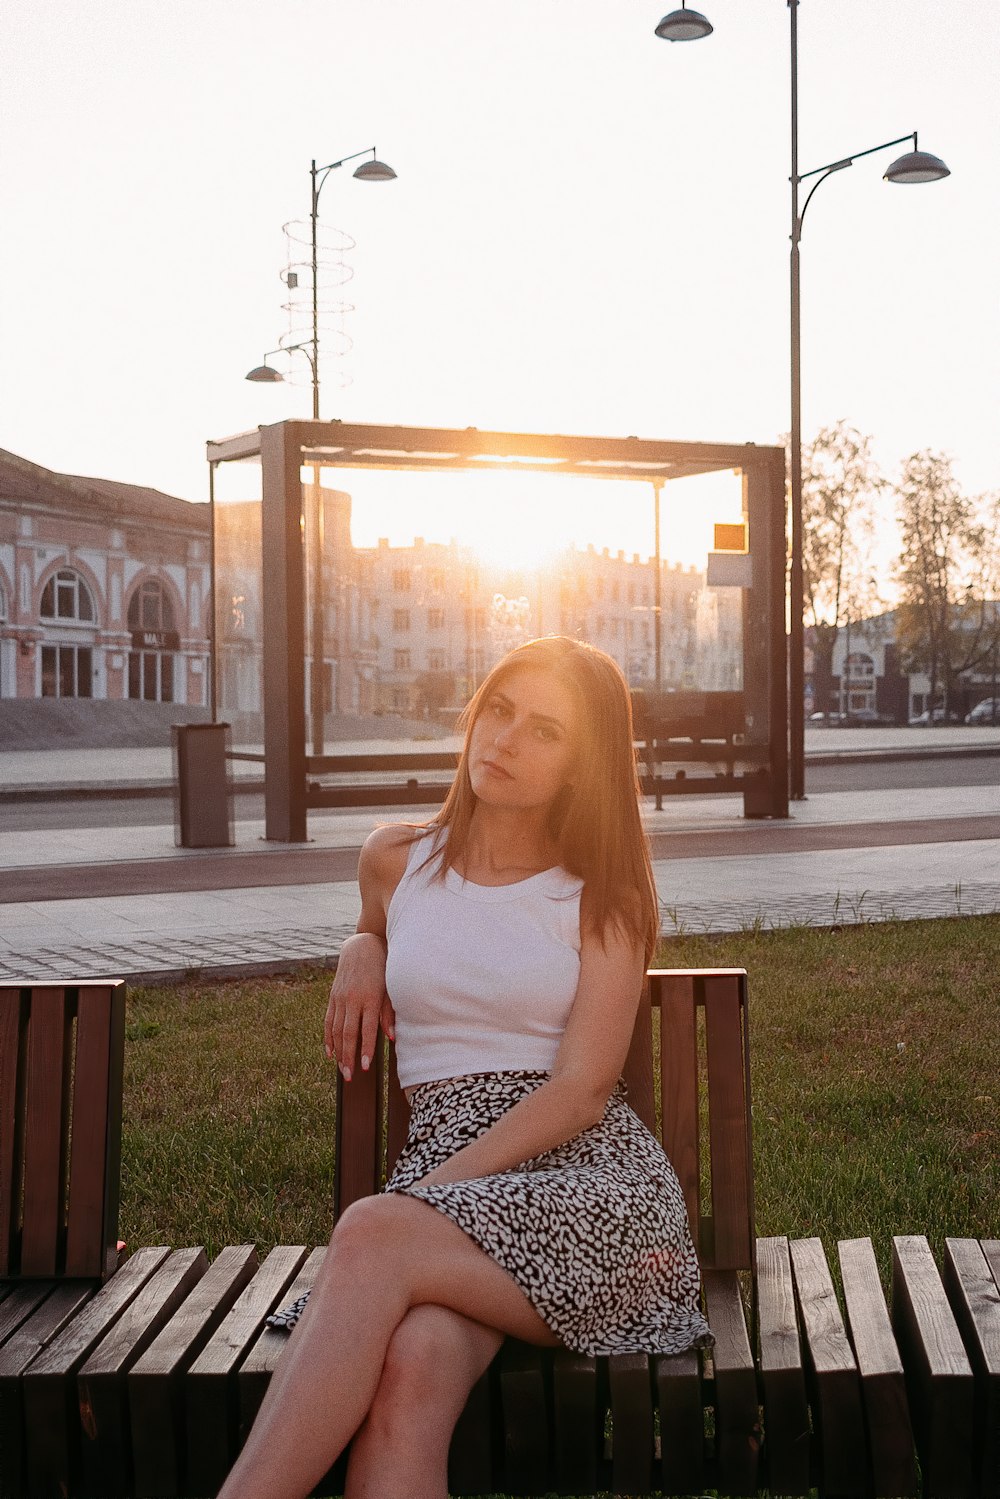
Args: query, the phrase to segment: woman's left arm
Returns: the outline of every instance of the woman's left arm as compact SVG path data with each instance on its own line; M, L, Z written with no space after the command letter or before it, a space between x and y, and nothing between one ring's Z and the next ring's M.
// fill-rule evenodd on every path
M638 943L611 926L604 940L590 929L582 938L580 975L577 992L549 1080L508 1110L488 1131L419 1181L421 1186L465 1180L507 1170L563 1143L601 1120L606 1103L621 1074L632 1037L644 975L644 951Z

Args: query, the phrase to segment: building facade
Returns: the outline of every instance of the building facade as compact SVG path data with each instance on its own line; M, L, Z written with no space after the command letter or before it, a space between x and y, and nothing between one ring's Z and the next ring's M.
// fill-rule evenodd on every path
M204 706L207 700L209 653L209 557L207 508L141 487L54 473L15 455L0 451L0 698L54 698L135 699Z
M742 686L742 596L739 588L708 588L700 570L661 562L659 597L661 620L659 671L657 675L655 563L636 554L569 547L545 570L511 570L491 566L465 545L416 540L409 546L354 547L351 537L351 496L340 490L305 490L307 702L313 704L313 656L320 663L325 714L429 716L459 709L498 658L523 639L558 632L589 640L615 658L632 687L672 689L737 690ZM138 486L56 474L12 454L0 452L0 697L131 699L208 706L211 658L209 508ZM218 704L221 716L254 720L262 711L263 568L259 501L216 505Z

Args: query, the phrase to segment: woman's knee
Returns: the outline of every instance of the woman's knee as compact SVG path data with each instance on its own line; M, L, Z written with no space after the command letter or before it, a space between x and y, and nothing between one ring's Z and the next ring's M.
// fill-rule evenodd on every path
M384 1247L389 1248L398 1243L401 1226L400 1202L392 1195L380 1194L358 1199L340 1215L331 1237L330 1247L338 1256L355 1255L367 1259Z

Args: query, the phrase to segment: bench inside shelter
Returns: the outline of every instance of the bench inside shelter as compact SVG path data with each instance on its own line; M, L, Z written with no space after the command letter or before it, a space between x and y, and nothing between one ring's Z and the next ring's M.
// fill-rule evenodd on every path
M699 1251L715 1349L669 1357L624 1354L599 1359L507 1341L471 1395L452 1442L449 1487L454 1494L723 1493L857 1495L1000 1495L1000 1242L950 1239L940 1271L924 1237L896 1238L890 1315L868 1238L838 1245L843 1307L820 1239L755 1238L746 977L742 970L652 970L625 1071L632 1106L662 1139L679 1173ZM124 985L0 988L0 1495L204 1496L216 1492L245 1438L288 1337L263 1325L267 1315L314 1283L325 1249L278 1245L260 1262L252 1244L224 1248L210 1264L202 1248L137 1247L117 1268L117 1195ZM383 1043L371 1071L337 1083L335 1212L379 1187L405 1136L407 1104L396 1079L392 1048ZM346 1468L343 1457L316 1492L340 1493Z

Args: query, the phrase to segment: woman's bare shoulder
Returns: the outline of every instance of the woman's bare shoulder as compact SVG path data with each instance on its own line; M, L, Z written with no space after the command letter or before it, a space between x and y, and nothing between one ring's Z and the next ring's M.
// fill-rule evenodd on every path
M424 829L412 824L387 824L375 828L368 836L362 848L358 870L362 875L369 874L380 883L389 883L394 887L404 873L409 853L414 842L423 835Z

